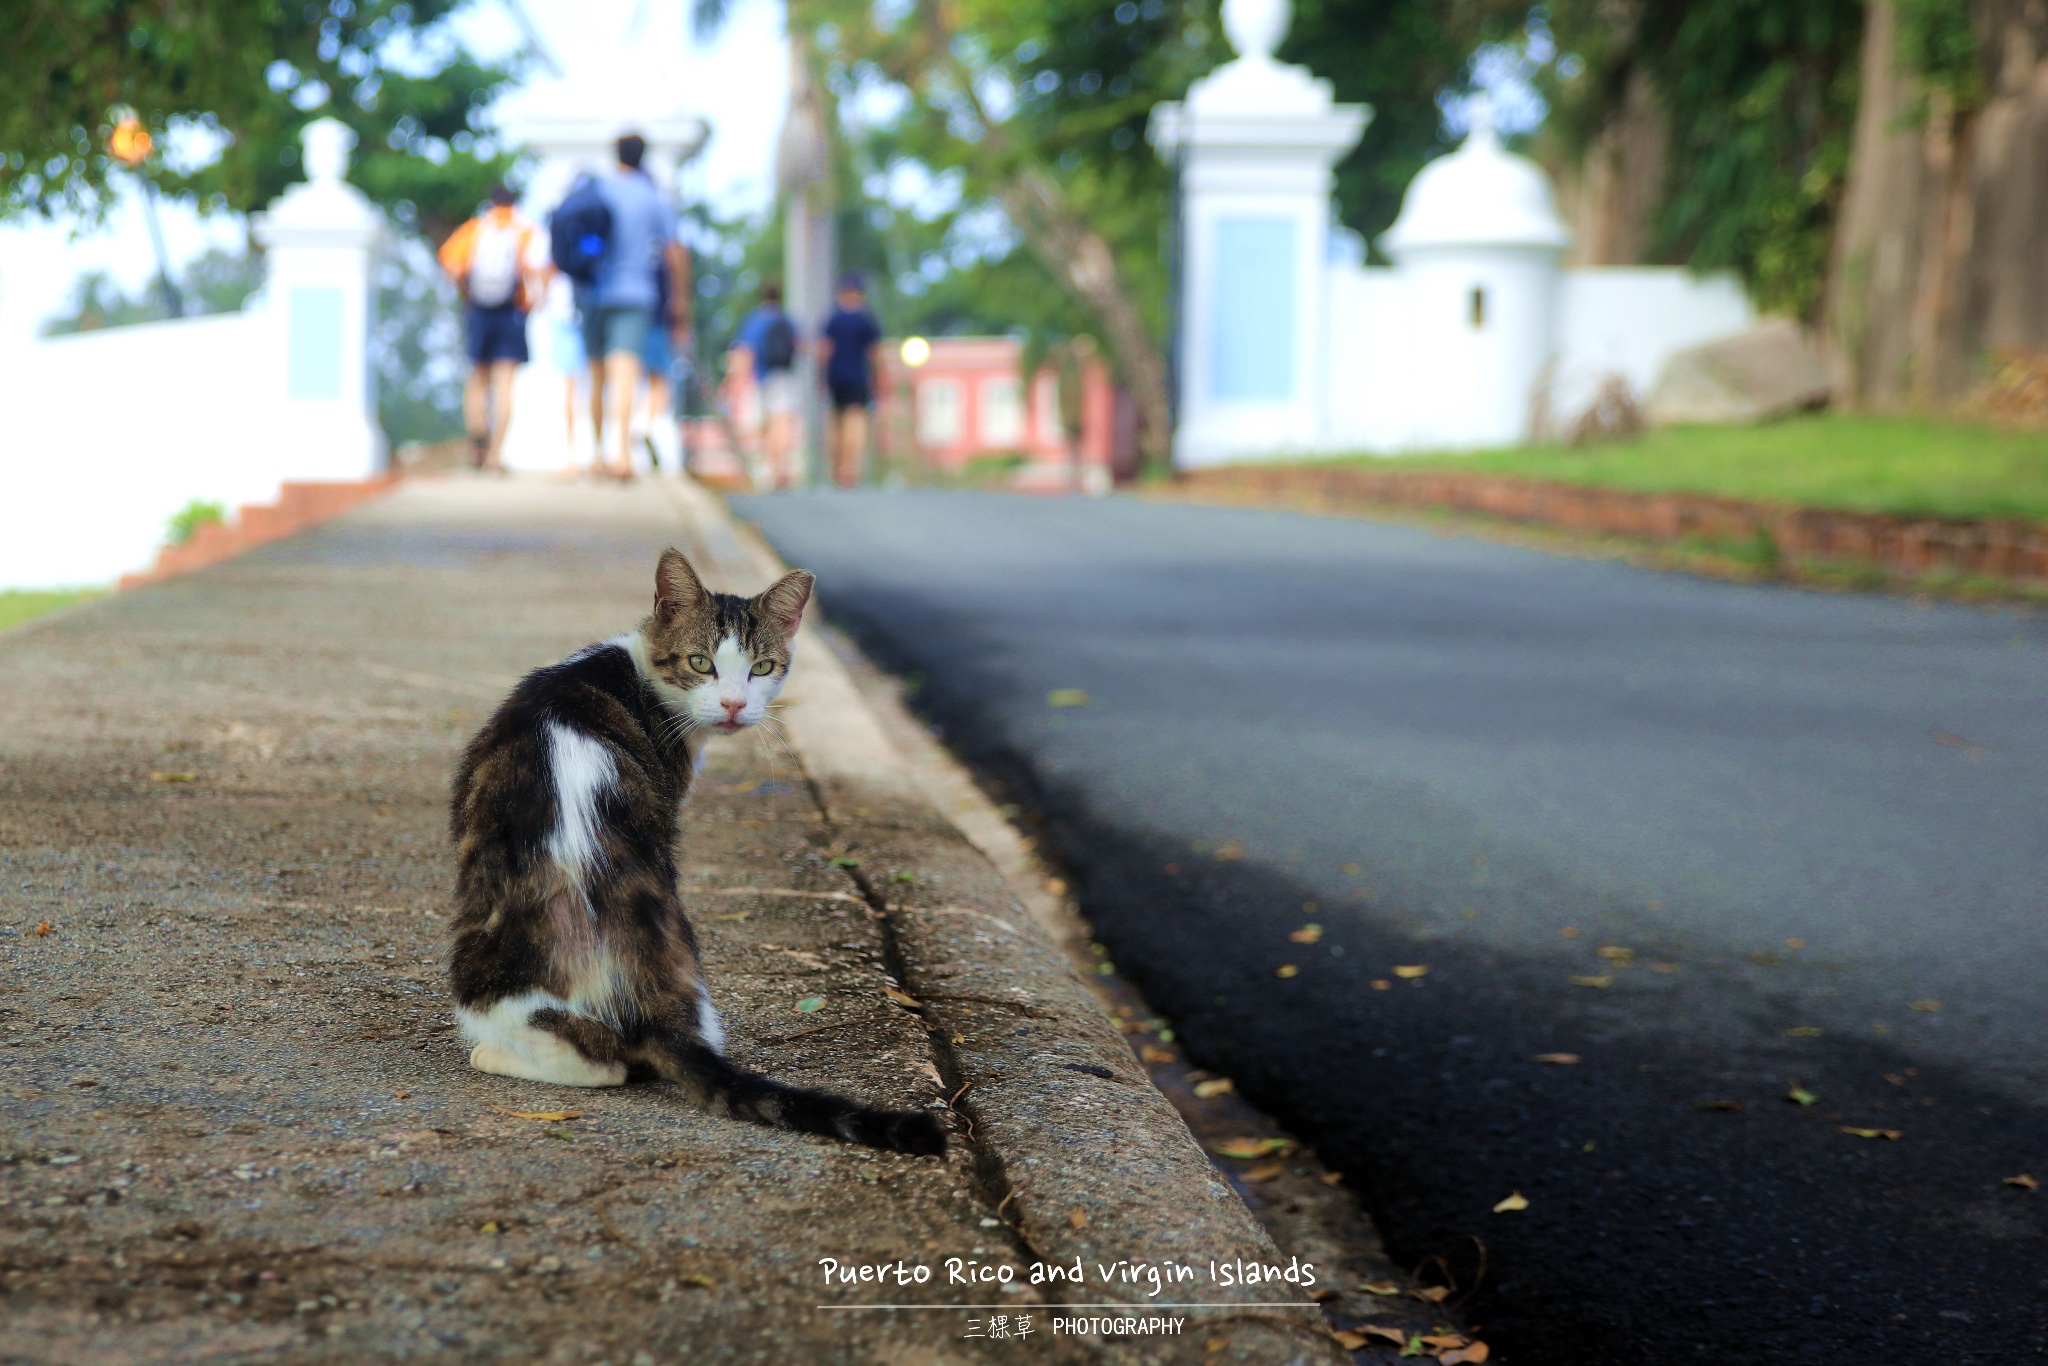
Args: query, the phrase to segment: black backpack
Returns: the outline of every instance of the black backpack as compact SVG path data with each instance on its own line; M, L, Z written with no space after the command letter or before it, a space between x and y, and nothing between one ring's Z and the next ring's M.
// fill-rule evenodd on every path
M793 366L796 352L795 330L787 316L779 314L768 325L762 341L761 369L765 372L787 370Z
M608 248L612 230L612 215L597 179L587 175L577 180L549 220L551 258L556 267L573 281L586 284L594 283L601 262Z

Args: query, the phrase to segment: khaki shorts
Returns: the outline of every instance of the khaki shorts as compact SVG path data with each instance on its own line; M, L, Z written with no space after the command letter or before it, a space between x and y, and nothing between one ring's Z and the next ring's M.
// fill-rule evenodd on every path
M761 385L761 409L764 417L794 414L798 409L798 394L796 377L790 369L769 371L763 378Z

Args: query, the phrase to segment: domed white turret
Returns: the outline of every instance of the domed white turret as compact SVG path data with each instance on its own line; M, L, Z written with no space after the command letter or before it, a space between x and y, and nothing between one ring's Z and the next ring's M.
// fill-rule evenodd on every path
M1439 247L1531 247L1561 250L1569 244L1569 234L1556 209L1549 179L1537 164L1502 147L1489 110L1482 104L1475 113L1471 132L1458 151L1427 164L1410 184L1399 217L1381 240L1383 248L1398 260L1412 249Z

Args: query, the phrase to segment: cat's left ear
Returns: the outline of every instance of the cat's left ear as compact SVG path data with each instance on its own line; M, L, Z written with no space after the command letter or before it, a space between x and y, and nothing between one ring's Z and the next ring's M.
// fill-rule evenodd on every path
M680 615L696 606L705 595L705 590L690 564L680 551L669 547L661 556L657 567L655 612L662 625L668 625Z
M753 600L760 613L780 627L786 636L793 637L797 631L813 589L814 577L807 571L794 569Z

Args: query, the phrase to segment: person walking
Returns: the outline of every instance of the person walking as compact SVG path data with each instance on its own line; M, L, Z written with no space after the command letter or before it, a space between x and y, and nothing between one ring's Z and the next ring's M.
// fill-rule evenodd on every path
M550 272L537 229L516 212L514 192L502 184L492 189L489 209L459 226L438 251L439 263L456 284L464 301L465 346L471 367L464 386L464 415L474 467L503 474L503 445L512 415L512 392L518 366L529 359L526 326L528 314L543 301Z
M758 403L759 425L752 434L762 455L767 485L771 490L791 487L798 483L794 460L798 397L794 366L802 342L797 329L782 307L780 284L772 281L762 286L759 305L741 322L734 346L755 386Z
M610 229L582 317L585 349L590 365L597 448L602 461L608 438L612 447L609 474L623 482L632 479L633 418L650 330L657 326L662 292L657 272L666 272L672 299L687 300L687 259L676 237L675 215L665 196L642 169L647 144L641 136L629 133L616 140L617 169L600 184L611 215ZM670 324L671 340L679 347L686 339L686 314Z
M831 412L828 442L834 482L843 490L859 486L866 456L869 410L873 400L877 348L882 336L881 328L865 304L865 279L857 272L849 272L840 279L835 309L823 327L821 369L830 398Z

